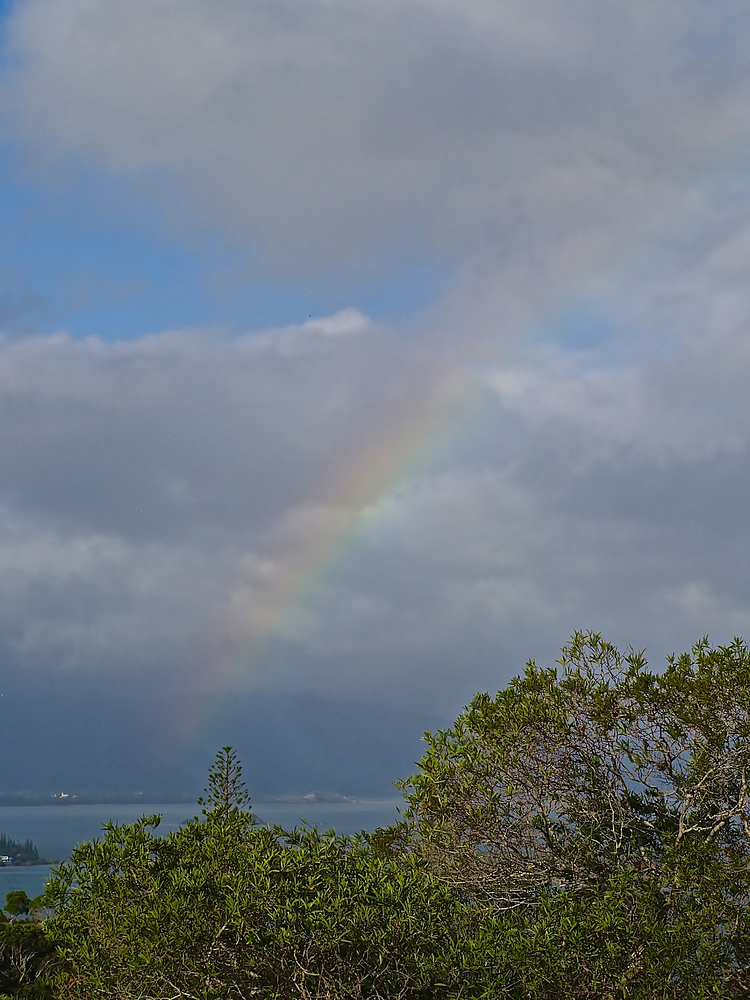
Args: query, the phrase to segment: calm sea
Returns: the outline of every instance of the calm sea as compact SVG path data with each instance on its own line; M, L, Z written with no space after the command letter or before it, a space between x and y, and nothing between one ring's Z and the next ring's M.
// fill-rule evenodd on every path
M103 823L109 820L120 823L132 822L144 814L161 813L163 818L159 830L164 833L176 829L186 820L199 813L199 806L187 804L32 806L0 807L0 832L16 840L32 839L42 857L58 860L66 859L76 844L100 836ZM332 828L342 834L351 834L363 829L370 830L389 824L396 818L398 809L404 802L400 799L333 804L325 803L261 803L253 808L261 822L291 828L305 820L322 828ZM0 907L7 892L14 889L24 889L31 898L42 891L49 875L48 866L0 868Z

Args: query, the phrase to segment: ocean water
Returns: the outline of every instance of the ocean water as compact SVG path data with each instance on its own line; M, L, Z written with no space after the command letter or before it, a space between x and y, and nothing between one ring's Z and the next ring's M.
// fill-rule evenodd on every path
M184 804L111 805L36 806L0 807L0 832L16 840L32 839L42 857L57 861L65 860L77 844L100 836L104 822L131 823L144 814L161 813L163 818L158 830L164 833L177 829L180 825L200 812L198 805ZM306 821L323 829L334 828L339 834L350 834L387 825L396 819L404 800L389 799L346 803L261 803L253 806L260 822L280 825L289 829ZM24 889L30 898L42 892L49 875L49 866L10 867L0 867L0 906L9 890Z
M0 908L4 904L6 893L12 890L24 890L29 898L33 898L43 892L51 871L50 866L38 865L40 866L16 867L5 867L0 869Z

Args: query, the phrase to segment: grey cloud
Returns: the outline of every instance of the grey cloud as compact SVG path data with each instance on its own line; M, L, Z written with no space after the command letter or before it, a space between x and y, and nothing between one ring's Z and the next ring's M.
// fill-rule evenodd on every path
M369 337L359 346L344 335L330 336L340 319L298 330L228 342L218 334L169 333L128 344L106 345L95 340L79 342L65 336L5 342L0 370L0 406L3 416L3 462L7 473L5 494L26 511L75 527L80 522L133 537L184 535L206 523L213 524L218 513L238 530L248 523L261 524L305 487L313 493L329 462L349 447L358 424L378 402L392 337L382 333L383 350L375 351ZM359 338L363 319L353 311L342 318L352 326L354 339ZM392 366L388 382L397 394L405 375ZM320 396L321 377L331 386L323 401Z
M3 102L22 132L41 156L80 158L154 182L180 215L217 222L282 268L315 269L360 258L365 263L391 245L462 257L501 253L506 261L547 253L546 244L594 242L585 253L587 263L631 240L670 205L684 205L694 175L745 129L747 60L736 32L717 30L703 3L559 3L424 3L419 0L246 3L238 0L111 4L101 0L27 0L17 6L8 38L14 67L5 85Z
M193 653L205 630L207 613L222 595L221 559L208 561L201 552L166 544L129 544L119 536L98 534L89 525L73 535L57 533L46 524L16 515L4 517L0 529L0 576L2 648L5 670L67 675L95 671L111 675L125 671L132 675L151 670L161 675L192 662Z
M621 642L648 645L656 658L710 631L719 641L750 626L750 602L745 575L745 499L750 467L746 395L733 390L750 368L744 338L726 329L720 347L699 327L670 360L643 361L627 370L579 368L551 358L476 374L474 394L452 425L454 433L392 488L387 484L405 456L378 457L378 436L395 408L405 425L423 420L418 383L431 352L439 357L440 335L414 343L353 314L235 341L210 332L171 332L123 345L56 337L4 341L0 347L2 502L0 586L5 655L20 669L134 673L147 668L194 683L295 690L416 706L445 715L478 688L499 686L530 655L549 658L575 627L598 627ZM362 494L332 487L361 468L362 454L384 464ZM408 459L438 427L427 423L409 446Z
M745 35L700 3L392 3L104 3L99 0L27 0L17 6L10 37L18 62L4 88L5 107L41 155L74 157L172 187L182 216L208 219L282 260L281 268L328 266L400 241L462 258L465 278L456 294L423 319L420 331L378 328L354 311L299 327L230 339L215 331L171 331L117 346L59 336L0 343L0 578L6 655L20 668L131 672L148 664L197 684L211 684L203 660L234 685L304 690L451 712L478 687L501 685L531 655L550 659L574 627L598 627L619 642L648 646L655 659L709 631L718 641L750 628L750 605L744 576L748 471L747 214L741 199L712 176L717 162L732 176L747 109ZM569 348L544 334L569 304L596 301L612 329L593 349ZM455 370L472 391L457 412L450 388Z

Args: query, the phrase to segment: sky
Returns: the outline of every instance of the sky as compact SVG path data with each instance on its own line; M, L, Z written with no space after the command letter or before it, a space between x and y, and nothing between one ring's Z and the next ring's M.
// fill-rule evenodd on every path
M118 692L136 689L171 705L169 723L187 746L238 699L286 697L450 720L477 691L502 688L529 658L550 664L574 629L594 629L624 648L641 648L656 667L706 634L717 644L750 633L748 490L750 483L750 17L744 4L678 0L240 0L11 0L0 5L0 669L32 726L35 692L97 690L97 713L117 712Z

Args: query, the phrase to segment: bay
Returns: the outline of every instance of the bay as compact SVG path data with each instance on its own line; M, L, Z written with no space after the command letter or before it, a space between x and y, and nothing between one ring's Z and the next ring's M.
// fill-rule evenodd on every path
M343 803L261 803L253 808L261 822L290 829L306 820L309 825L316 825L322 829L335 829L338 834L350 835L362 830L372 831L379 827L388 825L398 819L398 809L404 807L404 800L400 798L378 800L367 800Z
M43 892L51 872L51 866L43 865L36 865L32 866L21 866L17 867L11 866L0 868L0 908L2 908L7 893L13 890L24 890L29 898L33 898Z

